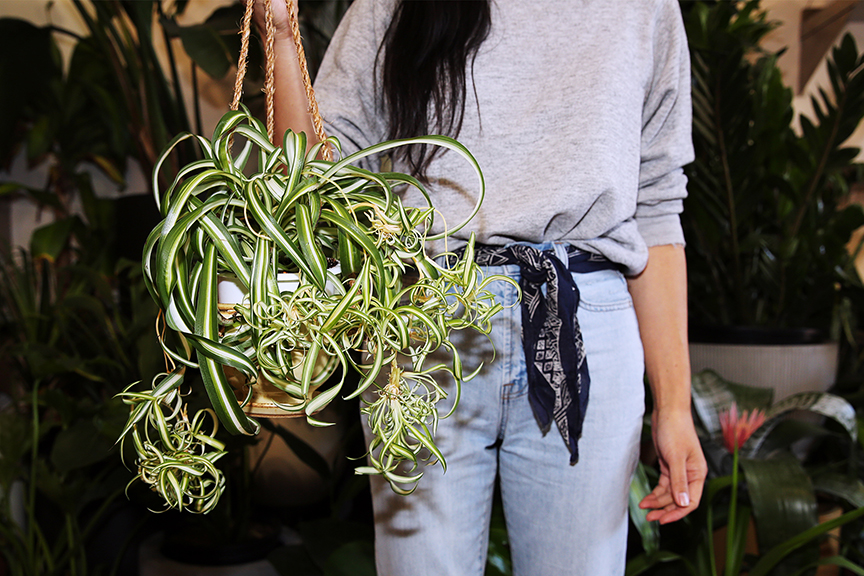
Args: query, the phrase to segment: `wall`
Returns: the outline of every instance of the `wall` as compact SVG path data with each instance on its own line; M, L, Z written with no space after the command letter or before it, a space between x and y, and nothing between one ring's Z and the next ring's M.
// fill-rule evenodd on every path
M27 20L39 26L51 24L78 33L86 33L86 29L71 0L0 0L0 17L12 17ZM26 246L33 228L46 223L51 214L40 211L34 203L24 198L13 202L0 202L0 229L3 237L10 241L13 246ZM223 80L215 80L200 72L198 78L204 134L210 133L230 102L233 79L230 74ZM133 162L127 175L127 185L124 191L94 168L91 172L97 192L102 197L139 193L147 190L149 177L145 176ZM25 157L19 155L8 173L0 171L0 180L13 180L29 186L42 187L48 173L44 165L31 170L27 167ZM203 21L217 8L234 3L234 0L192 0L180 21L181 24L192 24ZM189 61L179 44L175 50L184 94L191 94L191 69ZM57 39L64 61L68 63L73 43L67 36L57 34ZM192 117L192 102L187 102L187 110ZM161 52L164 56L164 46Z
M785 52L778 61L786 84L796 90L793 105L798 113L812 117L811 96L818 94L819 87L831 87L824 56L802 88L798 89L802 74L801 61L812 55L805 52L813 46L803 46L800 40L802 35L802 17L805 10L821 9L843 15L842 20L846 24L839 28L835 27L830 28L831 35L835 37L835 43L839 43L846 32L852 34L860 50L864 50L864 4L859 0L762 0L761 5L766 9L769 19L779 21L781 25L769 35L763 44L766 49L774 51L786 48ZM849 140L849 144L864 149L864 122ZM856 159L860 162L864 162L864 151Z

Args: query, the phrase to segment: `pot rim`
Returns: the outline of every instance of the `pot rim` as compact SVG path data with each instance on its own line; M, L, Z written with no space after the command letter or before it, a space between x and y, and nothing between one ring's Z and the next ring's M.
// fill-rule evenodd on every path
M689 330L689 339L690 343L713 344L744 344L767 345L790 345L823 344L831 341L827 331L818 328L796 327L791 328L786 327L740 326L733 325L719 326L710 326L690 325Z

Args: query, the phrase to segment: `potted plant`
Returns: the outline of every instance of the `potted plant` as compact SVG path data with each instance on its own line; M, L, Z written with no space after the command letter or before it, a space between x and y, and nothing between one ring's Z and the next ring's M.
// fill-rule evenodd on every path
M644 521L645 511L638 510L638 498L631 498L631 516L641 536L641 548L629 559L627 575L662 573L662 565L673 561L693 575L798 574L818 566L854 566L861 558L845 547L820 557L819 542L831 531L847 525L854 540L857 531L853 523L864 517L864 486L853 463L858 449L858 423L853 405L840 397L824 392L799 393L774 403L772 390L729 382L708 370L693 377L693 406L697 428L709 466L709 476L698 510L679 524L661 527ZM651 489L648 475L657 473L650 465L642 465L631 490L636 496ZM803 411L831 419L830 424L820 425L796 416ZM817 511L819 503L830 503L838 512L828 519Z
M804 360L798 367L772 372L763 358L751 360L757 371L750 377L731 370L748 362L737 357L728 368L713 365L727 377L751 383L789 382L801 373L809 376L800 388L790 387L783 394L834 384L837 356L836 342L843 328L851 335L856 315L848 308L862 288L846 246L853 230L864 224L864 211L847 201L848 180L858 149L843 145L864 116L864 61L850 35L832 50L828 65L831 87L813 98L814 119L799 115L800 134L793 130L792 92L782 81L776 54L761 49L758 43L774 26L760 9L758 0L741 3L683 3L692 63L695 161L685 169L690 181L682 221L687 239L691 329L693 342L730 342L726 333L767 345L794 344L819 346L824 340L835 342L820 352L831 362L826 376L812 375L813 358ZM695 371L712 365L703 355L723 351L697 344L690 349ZM793 358L802 359L803 348L792 351ZM767 352L778 353L776 345Z
M466 159L477 170L479 190L475 214L483 197L483 176L471 154L457 141L437 135L383 143L334 161L316 159L323 145L340 146L332 137L306 150L306 135L287 132L281 146L272 145L264 124L244 108L226 113L210 140L187 133L177 137L156 164L153 187L164 219L152 232L144 248L143 267L148 288L163 311L157 331L170 368L155 378L149 391L126 390L121 396L132 408L122 436L131 440L137 453L138 477L160 493L168 506L206 512L216 504L224 482L215 462L225 453L213 434L220 424L233 434L257 434L258 424L242 410L265 381L281 394L271 403L288 414L304 415L312 425L325 426L315 414L341 394L353 399L374 385L379 393L362 404L375 437L370 446L369 465L356 468L357 473L383 475L397 492L408 493L423 473L416 470L421 449L445 465L433 438L438 418L435 405L447 395L434 376L446 372L458 383L469 378L447 338L452 330L472 329L488 333L490 319L501 307L484 287L502 277L483 278L473 260L473 237L461 255L450 254L449 267L439 264L426 252L426 242L448 236L465 225L467 220L439 235L430 234L434 211L431 201L424 207L404 207L394 187L423 185L410 176L396 173L374 173L355 167L356 161L397 147L419 143L442 146ZM180 168L167 190L158 186L160 171L175 146L189 138L200 146L204 158ZM212 406L189 416L184 408L181 385L189 368L198 368ZM244 297L220 311L217 293L220 277L240 284ZM441 347L452 350L452 363L429 365L428 356ZM354 391L342 390L349 369L362 374ZM239 391L231 387L226 368L239 372L245 381ZM293 286L279 288L279 274L292 273ZM396 469L406 459L415 465L408 474ZM375 382L381 371L389 371L386 382ZM413 277L405 275L409 265L416 271ZM338 376L322 386L339 367Z

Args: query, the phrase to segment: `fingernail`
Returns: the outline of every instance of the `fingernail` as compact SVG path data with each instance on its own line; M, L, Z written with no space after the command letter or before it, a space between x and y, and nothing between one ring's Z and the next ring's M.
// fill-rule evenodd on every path
M690 506L690 502L689 493L685 492L682 492L678 494L678 500L679 506L684 507Z

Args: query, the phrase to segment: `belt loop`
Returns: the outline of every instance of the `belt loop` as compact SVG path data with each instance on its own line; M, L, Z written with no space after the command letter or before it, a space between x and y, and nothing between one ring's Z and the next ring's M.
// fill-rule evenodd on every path
M554 252L557 258L563 263L565 267L569 267L569 257L567 249L568 244L559 242L553 243Z

